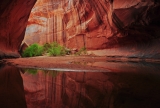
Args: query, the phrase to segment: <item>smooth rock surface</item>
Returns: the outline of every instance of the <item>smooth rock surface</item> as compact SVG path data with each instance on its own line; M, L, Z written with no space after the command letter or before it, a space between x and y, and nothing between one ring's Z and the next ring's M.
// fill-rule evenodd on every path
M7 0L1 0L0 7L0 58L3 57L20 57L18 50L19 50L21 43L24 37L25 32L28 20L30 13L30 12L36 1L37 0L11 0L13 1Z

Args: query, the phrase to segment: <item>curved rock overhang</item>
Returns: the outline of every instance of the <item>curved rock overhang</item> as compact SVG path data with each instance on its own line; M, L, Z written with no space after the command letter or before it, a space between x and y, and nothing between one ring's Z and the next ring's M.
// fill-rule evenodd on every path
M20 57L18 50L19 50L21 43L24 37L25 32L28 20L31 10L34 5L36 1L37 0L1 0L0 3L0 56L1 58L16 57Z
M33 9L29 20L27 29L26 33L26 37L30 36L29 40L23 40L31 44L34 42L43 43L56 41L65 46L71 48L78 48L85 47L89 50L94 50L105 49L110 51L105 52L109 55L124 56L158 58L160 57L159 43L160 37L160 2L156 0L91 0L59 0L61 1L53 0L38 0L37 3ZM4 56L19 57L18 51L24 36L29 15L32 8L36 0L16 0L9 2L3 0L0 13L0 29L0 46L1 53L0 55ZM43 4L47 4L47 6L43 6Z

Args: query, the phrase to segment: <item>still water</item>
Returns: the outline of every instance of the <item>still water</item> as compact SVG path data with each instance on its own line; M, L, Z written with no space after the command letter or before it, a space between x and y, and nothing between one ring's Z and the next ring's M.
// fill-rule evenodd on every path
M0 69L0 108L160 108L160 64L156 63L125 63L117 62L119 63L111 62L106 64L107 66L112 67L110 72L91 72L93 71L87 72L73 72L65 71L65 72L58 70L43 70L18 68L18 67L1 64Z

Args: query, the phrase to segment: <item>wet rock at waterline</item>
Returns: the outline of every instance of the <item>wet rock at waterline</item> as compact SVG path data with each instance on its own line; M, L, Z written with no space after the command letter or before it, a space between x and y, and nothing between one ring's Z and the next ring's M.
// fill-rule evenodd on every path
M28 22L28 28L27 26L24 42L31 44L36 42L42 44L47 42L49 43L55 41L69 48L74 49L79 49L85 47L89 50L93 50L104 49L108 51L107 55L116 55L143 57L159 57L159 42L160 31L159 33L160 25L160 12L160 5L159 1L155 0L97 0L99 1L93 0L53 0L49 1L45 0L37 0L37 2L33 9ZM0 32L0 50L4 53L0 55L14 56L18 57L18 51L21 43L23 39L26 25L29 14L31 9L35 2L35 0L26 1L22 3L22 0L16 0L18 1L6 2L2 2L3 5L0 12L1 19L0 20L1 23L0 28L2 28ZM117 52L111 54L109 52ZM129 51L132 54L128 54Z

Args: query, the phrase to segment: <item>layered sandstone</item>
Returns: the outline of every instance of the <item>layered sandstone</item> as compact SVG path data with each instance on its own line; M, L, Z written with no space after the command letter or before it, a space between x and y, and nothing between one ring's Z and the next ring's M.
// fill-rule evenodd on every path
M38 0L32 11L29 21L26 33L25 40L26 43L31 44L36 42L41 44L45 43L49 43L55 41L69 48L74 49L79 49L85 46L89 50L107 49L118 48L128 46L124 49L135 49L136 51L142 50L138 47L143 47L142 45L152 48L154 47L147 44L154 43L153 41L159 36L159 20L160 16L159 11L159 3L153 0L120 0L122 1L116 0L113 1L109 0L98 0L100 1L92 0L93 1L85 0L59 0L61 1L54 0L50 1L42 0ZM147 53L151 52L156 53L156 51L149 50ZM144 51L140 51L141 54ZM146 47L143 48L146 49Z
M39 43L41 44L56 41L62 45L72 49L79 49L85 46L88 50L111 49L116 50L121 50L122 56L125 52L120 49L127 50L133 49L130 51L133 52L132 56L142 56L147 53L146 57L153 57L153 55L159 56L159 48L157 51L157 43L159 43L159 31L160 27L159 23L160 15L160 3L156 0L93 0L37 0L37 2L33 9L29 19L24 41L28 45L35 43ZM0 32L1 34L0 38L1 42L0 43L2 55L14 56L18 56L18 50L23 39L26 25L29 15L30 11L36 0L25 1L19 0L18 1L6 2L2 2L3 6L1 6L0 17L1 15L1 23L0 27L2 28Z

